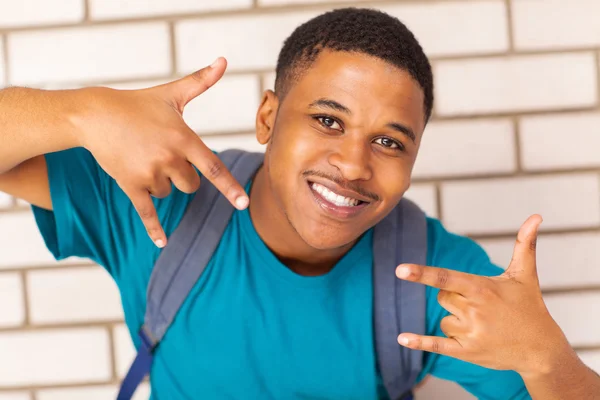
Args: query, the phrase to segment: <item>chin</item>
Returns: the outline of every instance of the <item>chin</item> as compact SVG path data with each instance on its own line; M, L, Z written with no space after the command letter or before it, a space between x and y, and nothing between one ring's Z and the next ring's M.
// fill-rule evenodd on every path
M353 229L350 231L341 227L324 226L320 224L320 226L302 229L301 227L297 227L296 230L305 243L316 250L320 250L322 251L339 249L351 244L359 238L364 232L357 232Z

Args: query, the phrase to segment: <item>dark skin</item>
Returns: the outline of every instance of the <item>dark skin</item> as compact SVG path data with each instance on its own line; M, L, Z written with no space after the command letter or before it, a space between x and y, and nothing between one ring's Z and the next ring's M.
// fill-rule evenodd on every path
M310 67L291 87L281 101L272 91L265 92L256 120L257 137L260 143L267 144L264 166L257 173L250 195L250 212L258 234L286 266L301 275L312 276L326 274L356 242L361 235L387 215L407 191L425 125L422 90L408 73L381 60L360 54L324 51ZM431 266L402 265L397 268L397 277L440 289L438 299L440 305L452 314L440 321L446 338L422 336L403 331L398 337L399 344L410 348L443 354L494 369L513 370L520 373L533 399L600 399L600 378L582 363L545 307L539 285L535 257L535 245L541 217L536 214L527 220L519 231L512 261L506 272L496 277L484 277ZM317 200L310 185L314 182L327 185L335 192L369 202L361 211L349 216L332 213Z
M328 272L366 230L376 224L396 205L407 189L424 128L423 92L404 70L367 55L325 52L296 80L282 99L267 91L257 115L257 140L268 145L264 167L258 172L251 193L250 211L258 233L275 254L291 269L302 275L319 275ZM131 199L152 239L160 248L167 243L150 196L168 196L172 183L181 191L194 192L201 181L191 166L196 166L237 208L244 209L249 202L243 190L220 161L182 120L183 106L217 82L225 71L226 61L219 58L213 65L172 83L141 90L128 91L94 88L66 91L44 91L13 87L0 92L0 190L51 211L52 205L44 154L76 147L85 147ZM506 272L496 277L483 277L430 266L399 265L396 276L440 289L438 302L452 314L441 321L441 328L447 337L425 337L402 331L397 339L402 346L443 354L491 368L517 370L534 399L600 399L600 378L582 363L545 307L538 282L535 249L540 216L531 216L519 231L512 261ZM315 183L363 202L357 208L326 205L309 185Z
M273 252L293 270L302 275L318 275L326 273L353 245L361 235L388 214L408 188L425 123L422 90L409 74L381 60L366 55L324 51L291 88L281 103L272 91L265 92L256 120L258 142L267 145L264 167L257 173L251 193L250 210L257 232ZM340 217L328 212L318 205L309 186L313 182L333 185L336 193L346 189L345 196L364 199L366 204L356 216Z

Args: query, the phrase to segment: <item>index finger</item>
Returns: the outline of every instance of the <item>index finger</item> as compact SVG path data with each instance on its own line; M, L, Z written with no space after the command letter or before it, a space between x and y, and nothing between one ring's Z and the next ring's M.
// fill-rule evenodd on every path
M125 192L126 193L140 217L150 237L157 247L161 248L166 245L166 236L158 218L157 213L149 192L142 190Z
M401 264L396 270L396 274L398 278L421 283L433 287L460 294L465 296L472 291L474 287L477 287L477 280L481 277L466 273L442 268L418 265L414 264Z
M234 207L241 210L246 208L249 203L249 198L245 191L233 176L216 154L213 153L202 141L197 135L197 145L187 151L187 160L194 165L202 174L206 178L225 196Z

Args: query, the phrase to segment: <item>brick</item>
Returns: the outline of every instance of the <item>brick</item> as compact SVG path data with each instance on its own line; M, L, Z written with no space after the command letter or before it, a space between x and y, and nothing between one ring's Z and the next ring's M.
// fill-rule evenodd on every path
M0 213L0 255L0 270L10 268L22 268L30 266L49 266L56 265L56 262L46 247L36 226L32 213L20 211L13 213ZM65 260L60 264L71 264L90 263L74 257L69 260Z
M211 88L190 102L184 110L184 119L192 129L201 134L229 131L253 131L255 127L255 120L260 98L260 89L258 76L252 75L244 75L242 76L229 76L225 77Z
M584 174L568 174L545 176L447 182L442 183L442 211L446 226L457 233L484 234L507 232L517 232L522 223L531 215L535 213L541 214L544 220L540 230L594 227L600 223L600 205L597 200L600 195L598 175L590 173Z
M99 266L84 267L34 271L28 272L27 283L31 322L35 324L121 320L123 316L120 296L116 285L107 272Z
M113 337L114 345L117 376L121 378L125 376L135 357L136 353L135 347L134 347L128 330L126 326L120 323L113 328Z
M425 131L413 173L413 177L435 177L457 175L473 175L493 173L504 173L513 172L516 168L514 135L512 122L507 119L495 119L493 120L474 120L433 122L428 125Z
M25 309L23 291L23 284L20 275L16 273L2 273L0 276L0 304L2 308L2 312L0 314L0 327L15 326L23 324L25 319Z
M434 218L437 218L437 203L436 190L435 185L431 184L411 184L409 189L403 196L413 201L420 206L427 215Z
M454 382L437 378L430 375L426 377L424 384L415 391L415 400L445 399L448 400L475 400L476 398Z
M48 389L40 390L36 392L36 400L79 400L83 399L88 400L99 400L116 399L119 389L119 387L115 385L97 385L95 386L91 386L74 388ZM138 388L131 400L147 400L150 395L150 389L147 382L143 382Z
M383 6L379 8L400 19L414 34L428 56L433 57L445 55L456 55L494 53L508 50L508 27L505 3L499 0L471 2L466 1L419 3Z
M200 12L222 10L239 9L252 7L252 0L223 0L213 1L177 0L161 0L149 2L145 0L121 0L117 2L113 1L99 0L90 0L90 17L93 19L109 19L130 18L149 17L162 15L185 14Z
M256 152L265 152L266 146L262 145L257 141L255 133L249 133L247 134L225 135L209 135L201 137L205 144L211 149L215 151L221 151L233 148Z
M12 391L8 392L4 392L0 393L0 400L31 400L31 396L28 392L16 391Z
M19 2L14 2L6 1L0 2L0 28L7 28L21 26L30 26L48 24L73 23L82 21L84 17L84 2L80 0L23 0Z
M523 117L520 122L520 140L523 168L530 170L539 170L561 168L593 167L600 166L600 113L572 113L560 115L550 115Z
M578 354L582 361L590 368L600 374L600 350L588 350L586 351L579 351Z
M241 16L206 18L199 20L189 20L178 22L175 26L178 73L188 73L211 64L217 56L223 56L227 58L229 63L228 70L233 71L248 69L272 69L276 64L277 56L285 38L300 24L317 15L317 11L301 11L292 13L287 12ZM227 34L214 34L218 32L227 32ZM205 41L201 38L212 38Z
M365 4L366 7L374 7L400 19L415 35L429 56L498 52L508 50L508 36L505 4L502 0L476 2L456 1L451 3L399 4ZM259 5L309 4L322 2L317 0L259 0Z
M12 206L12 198L8 194L1 192L0 193L0 209L4 209L8 208Z
M570 109L595 105L597 101L597 75L594 55L590 53L573 53L567 54L535 55L464 60L440 61L434 65L434 71L436 90L436 113L441 116L555 109Z
M7 83L5 79L5 64L6 60L4 58L4 53L3 36L0 35L0 89L1 89L7 85Z
M106 329L94 328L81 328L77 329L58 329L0 333L0 387L35 385L89 383L105 381L111 378L110 357L108 335Z
M563 49L577 47L600 46L600 24L598 24L598 15L600 15L600 3L595 0L572 0L567 3L561 0L520 0L511 2L512 6L512 17L515 47L522 50L541 49Z
M543 235L539 236L536 254L540 284L543 289L572 288L600 285L600 254L597 250L600 246L600 233L593 232L591 233L578 233ZM510 263L514 245L514 239L500 239L484 240L480 242L494 263L504 268Z
M121 80L170 74L171 70L169 33L167 24L160 22L78 28L68 28L45 31L22 32L9 35L8 40L9 46L10 84L33 85L50 82L94 82L121 79Z
M597 310L600 306L600 291L594 292L586 292L563 294L558 294L546 295L544 299L550 313L561 328L569 341L574 346L596 346L600 344L600 319L596 318L590 318L590 314L583 310Z
M263 85L262 89L263 91L270 90L274 90L276 74L275 72L271 72L263 74Z

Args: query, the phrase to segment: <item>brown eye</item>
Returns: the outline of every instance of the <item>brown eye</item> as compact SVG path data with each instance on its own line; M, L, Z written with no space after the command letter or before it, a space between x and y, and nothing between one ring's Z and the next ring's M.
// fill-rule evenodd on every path
M398 149L402 150L404 148L401 144L394 140L390 138L386 137L381 137L383 138L377 138L374 142L386 148L393 149Z
M321 117L317 117L317 120L324 126L330 129L340 130L342 129L339 123L334 119L330 117L323 116Z

